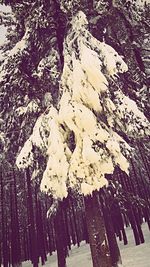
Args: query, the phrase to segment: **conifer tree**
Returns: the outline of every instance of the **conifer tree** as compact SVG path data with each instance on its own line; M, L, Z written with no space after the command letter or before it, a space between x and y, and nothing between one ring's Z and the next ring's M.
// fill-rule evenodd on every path
M137 34L142 24L140 35L146 39L147 29L147 14L148 6L143 7L124 1L123 7L116 1L67 1L48 1L1 1L1 3L10 4L15 18L11 16L15 30L8 35L8 43L3 45L4 54L1 67L1 117L2 131L1 136L2 162L8 161L12 167L16 161L19 168L27 169L28 191L32 201L30 182L30 173L34 180L41 180L41 190L49 194L57 201L67 197L70 188L85 196L85 210L94 267L103 266L117 266L120 255L114 238L113 246L117 257L112 260L112 255L108 229L107 220L108 211L103 200L105 191L99 195L97 191L108 186L109 181L107 177L115 172L117 167L119 167L117 174L125 189L134 187L125 183L131 165L136 166L141 164L138 158L138 165L130 159L134 157L133 149L136 145L135 140L141 137L145 143L148 132L147 112L148 108L146 90L149 77L146 56L147 47L143 49L142 37L137 43L137 38L134 34L132 27L138 24ZM36 244L35 237L33 207L29 208L29 218L33 231L29 231L34 237L33 243ZM38 265L38 256L36 250L31 256L34 265ZM58 266L65 266L66 250ZM137 214L135 210L129 211L132 222ZM146 154L143 160L146 172L148 167ZM137 170L131 168L131 173L137 174ZM1 185L2 199L3 197L3 179ZM95 207L90 214L89 207ZM93 240L96 245L94 250L92 246ZM118 27L118 22L122 25L122 29ZM111 237L115 234L112 229ZM94 217L96 224L92 224ZM140 242L137 237L136 243ZM140 222L138 225L140 233ZM57 217L61 217L58 212ZM145 20L140 19L144 16ZM59 246L58 250L62 251Z
M127 66L123 60L114 49L105 43L97 41L89 32L87 28L88 23L85 14L80 11L74 17L72 21L72 26L68 34L64 43L64 65L60 85L60 96L57 108L50 106L46 114L42 114L38 119L33 129L33 133L26 142L17 159L17 167L27 168L34 165L34 157L33 146L37 147L47 155L47 165L41 183L41 190L47 192L55 198L61 200L68 196L67 188L71 188L86 196L108 184L105 175L114 173L115 166L119 166L124 172L129 173L129 164L126 155L130 153L131 148L122 137L121 132L130 137L137 135L141 137L148 134L148 122L145 116L138 108L135 102L128 97L120 90L111 92L108 80L113 78L120 73L127 72ZM104 222L97 209L96 213L91 216L88 226L92 223L91 229L89 229L89 235L93 257L93 261L94 267L103 266L110 266L110 259L106 257L109 252L109 248L107 248ZM93 200L84 200L87 207L86 211L93 210L94 206L90 206ZM97 197L93 196L95 199L95 207L97 207ZM95 227L93 221L99 221ZM101 233L101 236L97 237L96 233ZM91 235L92 227L95 229ZM94 240L97 244L92 244ZM89 220L89 216L87 216L87 221ZM72 142L69 141L72 137ZM45 130L47 134L45 137ZM98 225L101 225L100 229Z

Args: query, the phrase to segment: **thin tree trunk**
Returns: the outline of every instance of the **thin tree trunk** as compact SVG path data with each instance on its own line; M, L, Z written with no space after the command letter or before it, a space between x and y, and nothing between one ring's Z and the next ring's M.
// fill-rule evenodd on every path
M33 202L32 193L31 182L29 169L27 169L26 174L27 188L28 200L27 198L28 204L29 214L30 226L29 230L30 240L30 247L31 259L33 266L34 267L38 267L39 260L38 256L37 245L37 238L35 228L35 224L34 219L35 221L34 215L34 211Z
M3 265L4 267L8 267L8 256L7 239L7 229L5 216L6 216L4 208L4 203L5 201L4 196L4 192L3 175L3 171L1 167L0 173L0 177L1 191L1 212L2 228L2 259Z
M55 219L54 223L55 231L56 246L57 252L57 257L58 267L67 267L66 262L67 250L67 246L66 241L64 235L64 225L62 216L63 216L62 210L62 206L60 202L59 205Z
M14 212L13 209L13 202L12 205L12 212L14 213L13 217L14 221L14 229L11 230L14 232L15 245L17 246L14 248L14 252L16 250L14 257L13 266L13 267L17 266L21 266L22 265L21 262L21 246L20 241L19 224L19 215L18 211L17 194L17 183L15 173L15 171L13 171L14 188L14 193L12 190L12 201L13 199L13 193L14 195ZM12 224L13 226L13 221Z

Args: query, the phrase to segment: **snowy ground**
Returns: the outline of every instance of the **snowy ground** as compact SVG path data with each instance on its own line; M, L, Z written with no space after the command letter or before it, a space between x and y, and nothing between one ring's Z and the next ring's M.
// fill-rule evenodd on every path
M139 246L135 246L134 242L134 238L132 234L132 230L131 229L127 229L128 241L129 244L125 246L121 243L119 243L122 259L123 264L122 267L150 267L150 233L146 224L143 225L143 230L145 238L145 243ZM92 267L92 263L91 258L89 246L83 243L82 243L80 248L74 247L70 253L70 257L68 258L67 259L67 267ZM57 261L56 254L49 257L47 263L46 262L46 267L50 266L51 267L57 267ZM28 262L27 262L23 264L23 267L29 267L32 265Z

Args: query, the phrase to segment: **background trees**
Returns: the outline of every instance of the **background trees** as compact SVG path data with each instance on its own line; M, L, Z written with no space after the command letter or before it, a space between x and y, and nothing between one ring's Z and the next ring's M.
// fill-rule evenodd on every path
M122 6L116 1L82 1L69 1L66 6L66 1L14 1L0 1L11 6L14 16L10 15L10 23L7 15L2 16L2 23L7 23L14 27L8 34L8 42L3 45L4 56L2 60L1 71L1 143L2 155L1 160L3 169L1 183L1 197L2 201L1 210L2 225L7 228L2 233L2 245L5 252L1 255L6 266L9 261L17 263L29 257L36 266L38 262L38 257L41 256L43 263L46 258L46 252L56 249L62 253L62 248L58 247L58 243L55 239L54 228L54 222L49 223L45 220L47 208L51 205L51 200L43 199L44 197L37 195L42 174L46 167L46 161L43 156L46 139L49 133L45 126L48 119L49 106L57 107L62 94L59 90L60 79L64 66L63 41L71 27L71 20L78 10L84 11L88 19L90 32L100 41L104 40L120 54L124 56L129 69L127 73L122 73L117 80L108 78L111 95L120 88L125 95L136 101L138 107L148 115L147 87L149 82L148 47L148 5L142 6L125 0ZM98 209L102 207L110 250L114 248L115 240L111 247L113 231L107 224L108 209L111 213L112 223L115 227L115 233L127 243L124 231L123 221L131 224L135 235L136 245L144 241L140 227L143 215L149 224L149 199L148 154L147 138L143 139L143 143L135 141L137 135L130 137L125 133L121 136L127 143L136 148L135 156L131 161L132 168L129 177L117 168L112 178L109 177L109 192L101 192L99 196L94 196ZM83 239L89 240L85 228L85 216L75 207L74 198L65 204L66 210L63 215L56 214L61 219L59 226L55 224L56 236L63 224L66 248L61 257L64 260L71 242L78 243ZM34 156L34 167L36 171L32 173L32 169L28 170L25 178L23 173L18 172L14 167L17 153L31 134L37 118L44 116L42 123L42 130L39 134L41 137L42 155L37 146L28 143L28 148L32 148L30 156L26 162ZM20 259L14 259L13 246L11 246L11 236L13 239L14 232L19 236L17 245L21 241L22 250ZM74 150L74 135L70 133L69 137L70 151ZM35 188L31 186L31 173L37 184ZM18 221L18 226L13 227L14 221ZM116 251L117 256L113 263L114 265L118 260L118 255ZM131 118L126 116L126 125ZM80 234L78 225L82 225ZM80 201L81 208L84 202ZM69 39L67 44L71 47ZM91 205L87 199L86 204ZM65 227L66 221L69 229ZM73 51L68 50L68 55ZM11 223L12 229L8 228ZM5 212L3 202L6 206ZM22 210L26 210L23 215ZM37 238L41 242L36 242ZM36 135L34 140L36 143Z

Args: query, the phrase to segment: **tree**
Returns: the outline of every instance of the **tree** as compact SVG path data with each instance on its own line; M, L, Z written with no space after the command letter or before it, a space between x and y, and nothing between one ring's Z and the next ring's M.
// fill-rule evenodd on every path
M28 139L17 160L19 166L27 167L31 165L35 170L33 176L40 176L46 166L41 184L41 188L46 191L50 191L54 198L62 198L67 196L68 187L72 187L87 195L107 184L105 173L112 174L117 164L124 171L128 172L128 162L122 151L130 151L128 138L134 139L138 132L142 136L147 127L147 120L134 102L128 96L137 99L131 89L125 95L124 71L127 71L127 66L115 50L104 42L100 42L89 33L86 16L79 10L84 8L91 20L96 20L89 26L99 25L99 20L104 22L108 16L111 22L114 13L120 16L119 10L115 9L109 1L105 3L108 7L110 13L107 13L105 5L99 6L96 0L91 7L91 3L84 3L83 7L77 0L75 4L70 0L67 6L62 0L60 4L55 1L38 3L38 1L33 2L15 3L9 1L20 23L17 39L19 39L2 66L3 70L2 89L4 104L2 115L6 122L3 127L6 134L5 156L13 165L18 147L23 145L24 141ZM118 46L123 51L129 64L130 71L134 69L132 65L133 61L137 69L134 74L145 79L135 59L135 55L132 50L128 61L126 54L126 47L122 47L123 39ZM112 42L111 33L109 37L104 32L105 28L103 24L100 37ZM44 156L48 155L48 159L41 167L40 160L41 151ZM92 205L91 201L98 201L99 196L94 196L94 199L85 199L85 205ZM103 221L100 228L103 229L100 244L105 240L105 230ZM137 86L129 74L128 85ZM113 79L118 72L122 72L122 79ZM64 13L67 9L69 23L66 22ZM135 108L137 114L133 114L129 103ZM6 98L13 100L6 107ZM101 215L96 209L95 213L96 218ZM96 13L100 9L102 16ZM104 254L108 254L107 245ZM66 35L64 46L63 50L64 35ZM99 262L93 266L101 266ZM93 15L89 14L92 7ZM89 56L90 64L87 60L87 55ZM53 162L56 168L51 168ZM13 144L17 140L16 148ZM131 123L136 122L132 128ZM69 26L70 16L72 21ZM42 34L42 40L38 39ZM59 84L61 72L61 84ZM123 26L127 23L125 19ZM116 48L116 44L112 45Z

